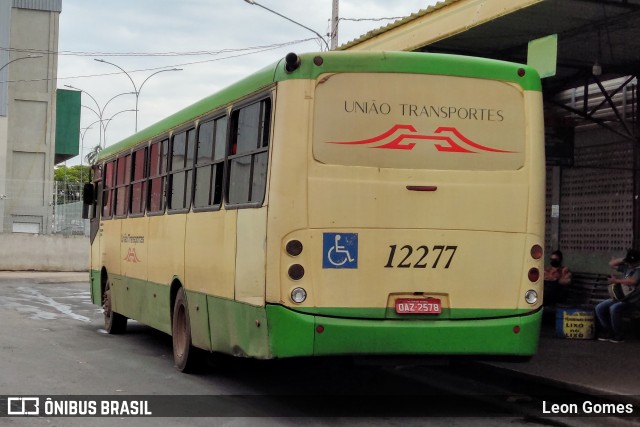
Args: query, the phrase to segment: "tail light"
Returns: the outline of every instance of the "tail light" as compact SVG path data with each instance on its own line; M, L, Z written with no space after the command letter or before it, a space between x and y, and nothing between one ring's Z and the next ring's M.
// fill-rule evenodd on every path
M541 246L541 245L536 244L531 247L530 253L532 258L536 260L538 260L542 258L544 252L542 247Z

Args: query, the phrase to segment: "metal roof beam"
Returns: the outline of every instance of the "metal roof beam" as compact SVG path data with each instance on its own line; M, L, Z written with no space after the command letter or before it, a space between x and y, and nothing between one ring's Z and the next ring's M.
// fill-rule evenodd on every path
M369 33L358 39L341 46L342 50L357 50L380 51L384 50L407 51L417 50L428 44L456 35L500 17L541 2L546 0L511 0L507 2L500 0L449 0L441 4L437 4L416 18L408 18L390 26Z

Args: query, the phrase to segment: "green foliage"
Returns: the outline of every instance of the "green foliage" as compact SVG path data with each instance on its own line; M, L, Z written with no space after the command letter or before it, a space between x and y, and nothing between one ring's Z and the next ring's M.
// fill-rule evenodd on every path
M54 180L62 182L73 182L82 183L90 181L90 167L86 165L77 165L69 167L63 165L56 168L54 172Z

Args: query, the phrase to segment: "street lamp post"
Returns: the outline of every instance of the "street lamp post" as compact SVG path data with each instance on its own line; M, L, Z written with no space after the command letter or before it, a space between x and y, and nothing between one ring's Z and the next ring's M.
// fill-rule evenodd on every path
M105 110L106 112L106 108L110 102L114 100L116 98L123 95L134 95L137 93L133 92L124 92L114 96L105 103L102 109L102 113L104 113Z
M87 91L71 85L64 85L66 87L86 93L93 101L97 107L97 111L90 107L82 104L82 107L86 108L94 113L98 117L100 124L99 145L102 146L103 137L105 130L104 122L103 117L107 107L111 101L120 96L125 95L135 94L135 92L124 92L116 95L111 98L101 107L95 98Z
M27 56L16 58L12 60L9 61L1 67L0 68L0 72L10 64L19 60L27 59L31 59L40 58L44 56L42 55L27 55Z
M96 105L97 111L85 105L81 106L90 110L96 114L100 122L99 143L100 144L101 144L102 138L102 111L99 104L95 98L88 92L87 91L77 87L70 85L63 85L71 89L77 90L88 95L93 101Z
M136 111L135 120L135 132L139 131L138 130L138 110L139 98L141 90L144 85L149 79L155 75L163 72L174 71L182 71L182 69L178 68L167 69L158 71L148 76L142 83L139 88L137 86L132 78L128 72L121 67L116 64L100 59L95 58L94 60L103 63L109 64L119 69L128 77L132 84L134 89L134 93L136 96L135 113Z
M115 117L120 114L126 112L134 111L137 112L137 110L131 109L126 109L128 110L123 110L118 112L114 114L108 119L104 120L106 123L104 126L104 143L106 147L106 131L108 126L114 118Z
M84 182L83 171L83 158L84 152L83 154L84 144L84 139L87 131L92 128L93 125L99 122L100 121L95 121L86 127L81 129L81 135L80 133L81 138L80 145L80 167L81 165L80 174L80 182Z
M260 7L291 22L315 34L324 44L329 51L330 47L324 37L314 30L288 17L277 12L262 5L258 3L254 0L243 0L251 5L255 5Z

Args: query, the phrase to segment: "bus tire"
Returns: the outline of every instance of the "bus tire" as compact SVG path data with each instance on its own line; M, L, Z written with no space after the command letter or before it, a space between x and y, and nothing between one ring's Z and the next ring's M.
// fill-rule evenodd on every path
M180 287L176 295L174 306L172 322L172 334L174 365L181 372L188 373L196 371L199 364L199 359L197 349L192 346L190 324L188 309L184 288Z
M102 298L102 304L104 316L104 327L108 334L120 334L126 332L127 321L127 317L113 311L112 308L111 288L109 280L107 278Z

